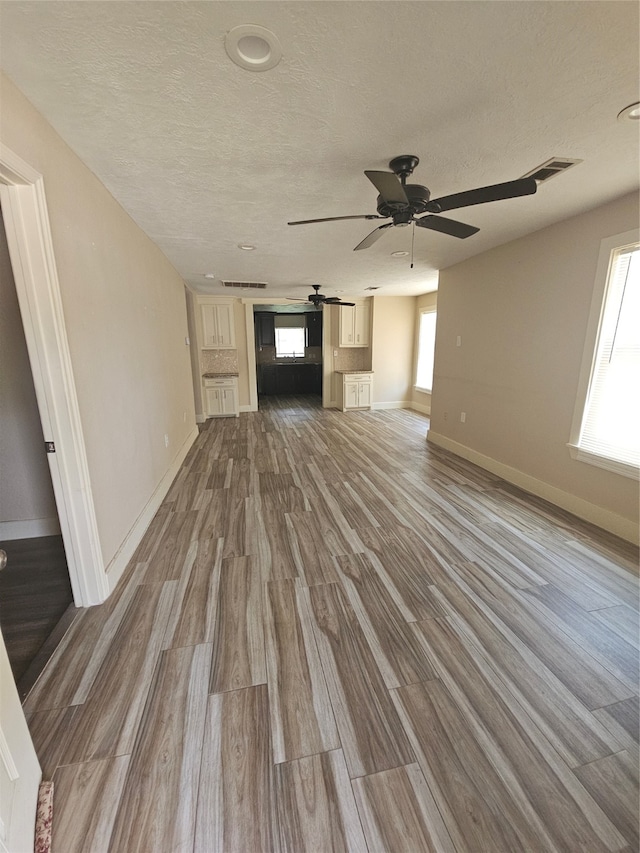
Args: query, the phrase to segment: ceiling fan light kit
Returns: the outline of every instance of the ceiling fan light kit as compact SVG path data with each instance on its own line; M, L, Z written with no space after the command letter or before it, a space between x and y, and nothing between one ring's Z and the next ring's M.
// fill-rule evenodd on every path
M461 239L465 239L478 232L479 228L438 215L445 211L534 194L538 185L535 179L528 177L458 193L432 200L429 189L421 185L405 183L419 163L417 155L400 155L389 162L390 172L365 170L364 174L378 190L377 215L370 214L334 217L288 222L289 225L310 224L320 222L353 219L391 219L392 221L379 226L367 235L353 250L357 251L370 247L389 227L405 227L411 224Z

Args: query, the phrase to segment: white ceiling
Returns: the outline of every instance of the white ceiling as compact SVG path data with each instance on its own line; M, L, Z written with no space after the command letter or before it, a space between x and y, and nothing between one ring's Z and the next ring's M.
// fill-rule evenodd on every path
M634 2L446 2L391 0L380 2L170 2L1 2L1 66L196 290L220 294L219 279L266 281L271 296L305 296L311 283L321 283L327 293L362 294L372 285L385 295L416 294L435 289L437 270L638 188L638 123L616 121L617 112L638 99L638 4ZM364 169L386 169L390 157L410 153L422 159L411 181L429 186L434 198L474 187L515 179L551 157L581 158L584 162L539 188L537 195L456 211L454 217L482 228L467 241L417 228L415 236L415 267L390 252L411 249L411 228L391 228L372 248L354 253L352 249L378 223L361 220L288 227L288 220L375 212L376 191L363 174ZM283 61L273 70L254 74L232 64L225 51L224 36L232 27L249 22L275 32L283 48ZM257 245L252 253L237 249L239 242ZM204 280L204 272L215 272L216 281Z

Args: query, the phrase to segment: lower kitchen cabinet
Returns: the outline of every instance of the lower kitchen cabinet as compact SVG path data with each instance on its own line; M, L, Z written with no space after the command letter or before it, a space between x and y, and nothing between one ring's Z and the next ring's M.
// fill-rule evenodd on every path
M298 363L292 364L272 363L259 365L258 374L258 392L262 395L289 395L322 394L322 365L318 363Z
M345 411L353 409L370 409L372 401L372 386L373 374L351 373L341 374L342 381L338 385L338 407L341 411Z
M205 413L207 417L239 417L238 379L234 377L229 378L204 378L204 387Z

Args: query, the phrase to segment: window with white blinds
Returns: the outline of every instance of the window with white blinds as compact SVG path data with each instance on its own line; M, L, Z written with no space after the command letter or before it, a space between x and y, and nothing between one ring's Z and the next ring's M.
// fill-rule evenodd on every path
M576 446L578 458L624 473L636 473L640 463L640 242L614 249L610 254L607 278L597 340L580 433Z

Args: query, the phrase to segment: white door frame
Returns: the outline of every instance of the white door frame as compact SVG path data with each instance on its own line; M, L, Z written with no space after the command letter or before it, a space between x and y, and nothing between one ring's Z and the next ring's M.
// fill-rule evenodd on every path
M47 453L75 604L83 607L100 603L108 597L109 589L99 538L81 421L64 318L42 175L0 142L0 194L9 250L45 442L55 442L55 453Z

